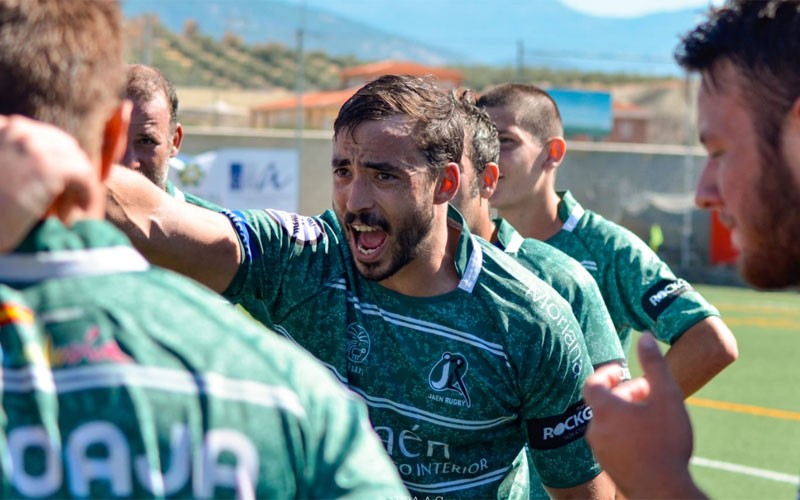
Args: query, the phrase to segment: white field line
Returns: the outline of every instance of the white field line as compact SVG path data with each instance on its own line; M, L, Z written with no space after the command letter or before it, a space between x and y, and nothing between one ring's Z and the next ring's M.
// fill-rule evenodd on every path
M800 485L800 476L787 474L736 464L697 457L693 457L690 464L701 467L706 467L765 479L795 485Z

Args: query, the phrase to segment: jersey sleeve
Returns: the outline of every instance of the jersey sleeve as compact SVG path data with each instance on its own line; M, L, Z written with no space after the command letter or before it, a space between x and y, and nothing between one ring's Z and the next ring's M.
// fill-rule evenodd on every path
M223 295L232 302L243 305L257 319L270 326L283 316L315 294L323 284L342 273L342 257L337 232L328 220L321 218L308 217L276 210L250 210L246 211L222 211L230 220L238 236L242 250L242 262L233 280Z
M534 307L534 323L541 332L539 336L529 338L530 348L538 350L538 359L534 366L522 361L523 370L522 385L524 394L523 415L533 462L543 484L555 488L565 488L580 485L594 478L601 470L584 438L584 434L592 415L591 410L581 399L581 390L586 377L593 372L586 344L577 321L568 303L545 285L531 289L531 296ZM525 355L533 359L532 351ZM539 338L535 343L530 338Z
M613 251L614 259L613 287L616 291L617 298L611 298L618 303L617 307L624 311L624 316L629 326L637 331L650 330L660 340L671 345L687 330L696 323L709 316L719 316L718 310L704 299L686 280L677 277L665 262L660 259L640 238L625 228L619 227Z
M590 274L575 260L553 247L547 247L549 254L544 261L536 262L536 258L541 258L542 253L536 254L532 252L520 252L520 257L530 264L541 268L540 272L534 272L554 288L569 304L578 322L586 343L592 364L595 367L611 362L618 362L626 364L625 355L612 320L596 282Z
M570 266L569 274L566 274L574 284L571 296L567 299L570 304L582 331L593 367L597 367L610 362L618 362L626 365L626 358L612 321L596 283L584 268L575 262L575 266Z

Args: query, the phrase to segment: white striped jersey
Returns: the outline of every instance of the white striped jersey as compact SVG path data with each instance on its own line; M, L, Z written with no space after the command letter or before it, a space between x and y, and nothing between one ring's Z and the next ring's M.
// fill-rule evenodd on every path
M483 498L507 496L513 486L512 463L526 443L530 443L532 459L545 485L560 488L576 486L594 478L600 472L582 435L592 413L581 401L581 385L592 368L578 324L568 304L556 292L500 250L469 233L458 213L451 209L449 223L461 229L455 264L462 281L456 289L438 296L421 298L404 296L362 277L356 268L336 217L330 210L315 218L271 210L228 213L245 249L242 265L225 294L228 298L323 361L337 377L366 401L373 425L412 495Z

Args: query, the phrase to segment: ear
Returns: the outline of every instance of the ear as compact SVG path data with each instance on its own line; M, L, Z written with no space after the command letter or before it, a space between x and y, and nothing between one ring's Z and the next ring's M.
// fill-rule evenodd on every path
M782 133L783 151L784 156L787 160L795 180L795 184L800 190L800 159L800 129L800 97L793 104L785 121Z
M481 177L481 186L480 193L481 197L487 200L491 197L496 189L499 178L499 168L497 164L493 162L488 162L485 167Z
M553 170L557 168L563 160L566 153L566 141L561 137L552 137L547 140L544 146L543 152L546 156L542 168L545 170Z
M448 202L453 199L458 191L460 182L460 173L459 164L450 161L444 168L437 183L436 190L434 196L434 204L439 204Z
M175 157L178 153L180 149L182 141L183 135L182 125L179 122L176 126L175 132L172 137L172 140L170 152L170 157Z
M102 182L106 180L114 164L118 163L124 155L127 145L127 137L132 107L132 102L126 99L122 101L118 107L113 111L106 123L103 134L103 142L101 152L101 169L100 173Z

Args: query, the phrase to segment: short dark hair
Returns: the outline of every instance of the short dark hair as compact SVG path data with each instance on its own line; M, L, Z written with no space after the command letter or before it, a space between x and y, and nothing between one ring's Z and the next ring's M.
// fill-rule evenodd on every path
M128 66L127 74L126 93L126 97L133 100L140 101L148 101L152 100L160 94L165 97L169 106L170 114L170 132L174 133L176 129L178 121L177 115L179 102L175 88L173 84L161 71L154 67L140 64L133 64Z
M473 176L473 186L470 186L470 195L475 196L479 195L480 184L480 176L483 172L487 163L492 162L497 163L499 159L500 146L497 129L488 113L483 109L477 107L474 93L469 90L463 90L457 94L458 106L464 120L465 138L465 145L464 154L468 153L477 175Z
M122 54L122 23L118 2L111 0L0 0L0 115L19 114L58 126L74 137L91 158L100 154L104 127L110 115L121 102L124 78L124 66Z
M463 150L464 138L463 125L453 96L439 87L431 80L412 76L385 75L365 85L343 104L334 123L334 137L341 133L352 134L359 125L368 121L382 121L401 115L407 116L414 123L414 135L417 146L427 160L431 177L436 179L447 163L460 161Z
M735 0L720 8L709 10L708 19L683 37L675 52L676 61L685 69L704 73L704 85L723 86L727 84L714 76L719 62L729 61L739 74L738 84L745 98L743 104L749 108L753 117L753 123L761 139L761 147L776 151L780 148L781 132L784 118L800 95L800 0Z
M505 83L492 88L482 93L477 103L480 108L501 107L517 112L520 125L543 144L549 138L563 136L563 125L560 113L555 102L547 92L535 85L511 83Z

